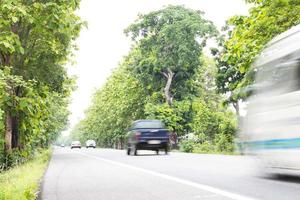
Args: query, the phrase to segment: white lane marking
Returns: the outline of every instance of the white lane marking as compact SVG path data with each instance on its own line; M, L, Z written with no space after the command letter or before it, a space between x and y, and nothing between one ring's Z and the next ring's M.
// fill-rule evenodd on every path
M233 193L206 185L186 180L168 175L161 173L137 167L119 162L114 161L100 157L95 156L80 152L76 152L76 153L95 159L100 160L104 162L123 167L131 169L145 173L150 174L154 176L162 178L186 185L194 187L203 190L219 195L230 198L234 200L256 200L256 199L237 194Z

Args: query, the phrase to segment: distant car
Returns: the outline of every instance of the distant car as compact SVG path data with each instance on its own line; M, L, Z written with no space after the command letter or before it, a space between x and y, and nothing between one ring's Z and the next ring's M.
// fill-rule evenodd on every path
M166 129L164 124L159 120L139 120L134 122L133 123L127 135L127 155L130 155L132 152L135 156L136 155L138 150L152 150L156 151L157 154L159 154L159 150L164 150L165 154L167 154L169 150L169 134L167 129Z
M93 147L91 148L96 148L96 142L93 140L87 140L86 143L86 148Z
M80 141L73 141L71 144L71 149L76 148L81 148L81 144Z
M62 147L65 147L65 145L63 144L59 145Z

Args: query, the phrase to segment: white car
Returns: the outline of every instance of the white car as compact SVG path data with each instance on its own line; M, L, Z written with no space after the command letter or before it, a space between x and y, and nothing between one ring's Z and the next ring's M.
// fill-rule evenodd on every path
M93 140L87 140L86 143L86 148L93 147L91 148L96 148L96 142Z
M81 144L80 141L73 141L71 144L71 149L76 148L81 148Z

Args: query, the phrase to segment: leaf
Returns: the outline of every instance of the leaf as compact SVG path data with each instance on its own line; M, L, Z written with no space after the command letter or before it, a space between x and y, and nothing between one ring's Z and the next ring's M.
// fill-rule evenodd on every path
M11 19L13 23L14 23L18 22L18 18L14 16L12 16Z

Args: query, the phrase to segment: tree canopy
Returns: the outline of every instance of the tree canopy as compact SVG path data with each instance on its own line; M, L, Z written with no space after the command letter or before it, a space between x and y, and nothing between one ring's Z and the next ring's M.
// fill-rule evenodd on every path
M75 47L74 41L78 36L83 23L75 13L78 8L80 0L61 1L2 0L0 6L0 86L1 131L5 133L0 137L0 142L2 149L0 152L0 159L5 168L11 165L15 154L23 158L29 157L35 148L48 146L67 125L67 118L69 113L67 106L69 102L68 98L73 88L74 81L68 76L64 66L67 61L71 59L72 53Z
M296 0L247 0L246 3L252 3L253 7L249 11L249 16L234 16L228 20L226 30L223 37L220 41L220 48L217 50L213 50L216 57L218 69L217 83L220 93L230 93L228 101L234 103L235 103L240 99L245 99L248 95L241 92L241 89L252 83L254 75L251 65L267 43L277 35L300 23L300 2Z
M104 86L93 95L92 103L86 112L86 118L78 123L73 130L72 137L75 139L79 139L83 141L90 139L96 139L99 145L112 147L113 144L123 141L125 134L125 130L129 128L131 122L137 119L144 117L144 110L143 110L146 99L147 99L145 93L138 80L131 76L129 71L125 67L128 61L125 61L119 68L115 69L111 76Z
M144 15L140 15L137 20L126 29L125 33L130 36L135 43L138 55L135 59L134 66L131 67L133 71L141 81L144 84L154 91L159 91L164 90L164 96L167 103L171 105L173 99L181 100L190 92L189 88L193 86L188 83L190 78L195 72L198 66L201 65L199 58L205 45L207 39L218 34L215 26L209 21L203 18L203 12L185 8L182 6L169 6L161 10L154 11Z

